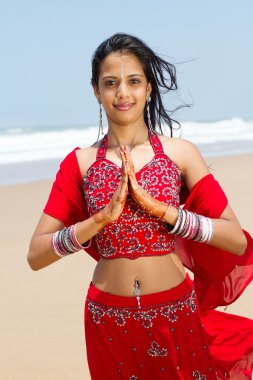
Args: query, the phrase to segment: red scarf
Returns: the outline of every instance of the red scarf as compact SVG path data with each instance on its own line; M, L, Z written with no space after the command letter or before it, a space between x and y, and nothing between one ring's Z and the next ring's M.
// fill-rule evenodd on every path
M235 301L241 294L245 288L253 280L253 240L247 231L243 230L248 242L246 250L242 256L238 256L210 245L197 242L177 237L176 252L185 266L194 273L194 282L200 306L204 308L216 308L217 306L228 305ZM226 196L219 184L214 178L212 174L208 174L196 183L193 187L185 202L184 209L212 218L219 218L228 203Z

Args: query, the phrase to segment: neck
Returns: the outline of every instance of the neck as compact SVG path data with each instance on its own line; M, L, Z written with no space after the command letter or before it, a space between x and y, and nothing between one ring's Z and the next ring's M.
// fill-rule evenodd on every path
M148 140L148 129L145 123L141 124L143 125L137 127L136 125L131 126L121 126L123 127L117 126L109 125L108 131L107 136L108 134L108 144L110 147L122 145L127 145L131 147L137 146L142 144Z

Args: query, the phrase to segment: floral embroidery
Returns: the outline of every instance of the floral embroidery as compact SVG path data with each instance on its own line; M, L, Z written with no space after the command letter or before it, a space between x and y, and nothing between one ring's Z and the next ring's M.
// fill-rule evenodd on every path
M197 370L193 372L193 377L198 380L206 380L206 375L202 374L199 374L201 373Z
M166 223L165 223L142 210L136 203L129 194L127 198L125 206L121 215L118 220L104 227L95 237L96 244L100 255L106 258L123 257L134 259L141 256L158 255L167 254L174 251L175 243L175 236L168 234ZM180 172L174 163L164 154L158 154L146 165L136 175L138 183L150 194L156 199L168 204L178 207L181 182ZM88 170L83 180L83 189L88 211L91 216L108 204L119 184L121 173L121 169L114 163L102 158L94 163ZM148 238L151 244L146 244Z
M166 317L170 322L174 322L178 319L178 315L176 313L177 310L180 310L181 304L179 307L176 305L168 305L170 306L166 306L161 309L161 314Z
M147 352L150 356L154 357L155 356L159 356L164 357L168 355L168 353L167 349L163 348L160 349L158 343L154 341L152 341L151 344L151 348L147 350Z
M89 302L88 308L90 313L91 313L93 320L96 324L100 323L101 318L105 315L105 310L101 307L91 302Z
M138 377L134 375L133 375L129 377L129 380L138 380Z
M183 303L180 301L171 305L166 306L161 309L161 314L166 317L167 317L170 322L175 322L178 318L178 316L177 311L181 311L185 307L189 308L191 312L195 312L197 308L196 300L193 293L193 296L190 297Z
M190 308L191 312L195 312L197 308L196 299L194 297L190 297L187 302L187 306Z
M118 310L113 308L109 308L107 311L107 315L110 317L116 317L115 322L120 326L124 326L126 322L125 320L128 318L130 318L131 313L127 310Z
M153 319L157 316L157 311L152 309L149 311L139 311L135 313L134 314L133 316L135 320L140 321L143 327L148 328L152 326L153 325L152 320Z
M192 292L180 300L173 303L164 304L160 305L155 305L151 307L143 308L139 311L137 304L135 308L129 308L107 307L96 303L88 299L88 310L90 315L95 323L98 324L107 316L114 319L115 323L119 326L125 326L127 322L127 319L132 318L137 321L141 323L144 328L148 329L153 326L153 323L157 316L160 315L166 318L171 322L176 322L179 317L179 312L181 312L185 309L190 311L193 313L197 310L196 295L193 289Z

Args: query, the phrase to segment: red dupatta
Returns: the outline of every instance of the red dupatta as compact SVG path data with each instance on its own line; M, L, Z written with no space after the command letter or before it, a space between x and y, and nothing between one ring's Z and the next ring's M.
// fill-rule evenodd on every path
M242 256L238 256L210 245L205 244L177 237L176 252L185 266L194 273L194 281L199 303L202 308L215 308L219 306L229 305L237 299L246 287L253 279L253 240L247 231L243 230L247 240L247 248ZM195 212L198 214L213 218L219 218L227 205L227 198L219 184L214 178L212 174L208 174L196 183L187 197L185 202L184 209Z

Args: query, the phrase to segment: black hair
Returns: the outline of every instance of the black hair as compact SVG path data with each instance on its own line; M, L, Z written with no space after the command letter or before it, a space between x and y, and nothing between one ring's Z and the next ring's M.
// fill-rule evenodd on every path
M118 33L113 35L101 43L93 54L92 61L92 77L91 81L92 85L98 85L99 78L100 66L103 61L109 54L114 52L131 53L137 56L141 63L148 82L150 82L152 87L150 106L150 117L153 129L158 127L160 133L163 133L162 128L162 121L170 127L170 133L172 138L173 121L181 127L179 122L171 118L163 104L161 95L173 90L177 90L176 70L175 66L160 57L140 39L134 36L122 33ZM148 127L147 118L147 107L144 108L144 118ZM178 106L176 110L182 107L184 106Z

